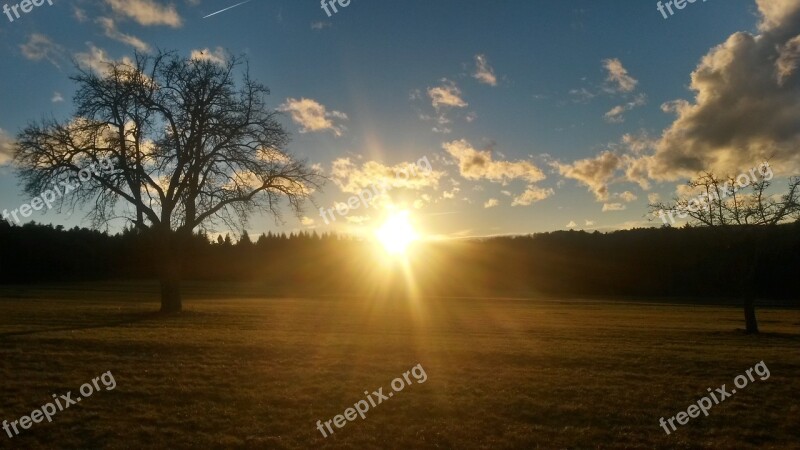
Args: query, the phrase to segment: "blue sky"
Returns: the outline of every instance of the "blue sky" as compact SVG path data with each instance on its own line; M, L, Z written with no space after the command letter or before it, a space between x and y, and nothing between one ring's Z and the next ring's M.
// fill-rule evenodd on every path
M733 172L758 165L767 151L783 175L797 174L796 128L751 130L728 142L693 131L687 142L676 142L680 130L700 130L719 104L694 99L697 91L734 92L733 85L720 90L705 81L691 85L703 57L738 32L782 45L798 34L796 0L774 0L774 10L763 0L714 0L692 3L665 20L650 0L405 1L401 2L354 0L329 18L316 0L255 0L208 18L204 17L237 1L57 0L34 9L13 22L0 15L0 147L30 120L50 116L65 120L72 110L71 59L86 64L101 58L121 59L135 50L173 49L188 57L195 50L218 56L246 54L252 75L271 88L271 106L286 111L282 121L293 137L289 151L318 165L334 178L315 199L326 208L353 196L352 187L393 166L427 157L436 175L413 187L398 184L387 202L411 210L418 225L430 235L467 236L535 232L569 228L606 230L652 225L646 219L648 196L668 198L691 171L702 167ZM247 229L252 233L274 230L358 231L381 219L379 206L352 212L334 225L325 225L311 206L302 222L287 213L281 225L266 217L253 218ZM720 57L705 68L720 75L732 70L751 88L742 101L798 95L797 78L791 68L781 84L760 87L758 72L746 83L753 61L734 61L741 66L720 63ZM7 158L0 157L0 207L12 209L25 202ZM767 47L749 57L732 41L719 55L775 62ZM52 212L29 220L72 226L82 219ZM736 130L749 113L747 108L715 126ZM665 112L665 103L684 98L692 108ZM686 148L694 152L688 159L679 155ZM469 164L479 157L478 168Z

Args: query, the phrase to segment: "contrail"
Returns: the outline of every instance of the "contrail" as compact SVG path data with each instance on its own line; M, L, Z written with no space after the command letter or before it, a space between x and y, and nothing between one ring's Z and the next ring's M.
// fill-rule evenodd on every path
M247 0L242 2L241 2L229 7L223 9L203 17L204 19L223 12L236 7L242 5L251 1L252 0Z

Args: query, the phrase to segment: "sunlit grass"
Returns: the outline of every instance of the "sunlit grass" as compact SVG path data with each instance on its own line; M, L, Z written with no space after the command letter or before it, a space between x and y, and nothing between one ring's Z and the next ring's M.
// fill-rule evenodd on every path
M186 314L165 318L153 314L155 291L126 295L127 287L116 292L42 291L29 297L25 290L13 290L14 298L0 299L0 375L3 379L0 419L14 420L46 402L52 393L74 390L97 373L112 370L118 386L56 415L53 423L38 424L6 443L18 448L533 448L790 448L797 444L800 413L796 400L800 370L800 312L760 310L763 330L774 334L750 338L734 330L741 325L741 312L736 308L513 300L419 299L423 306L399 299L379 302L365 298L289 299L259 299L228 287L219 288L228 298L197 291L205 300L188 300ZM754 384L668 437L658 425L658 418L684 410L711 386L718 386L762 360L771 368L771 379ZM426 383L413 385L325 440L314 427L317 420L328 420L363 397L363 391L383 386L419 362L429 375Z

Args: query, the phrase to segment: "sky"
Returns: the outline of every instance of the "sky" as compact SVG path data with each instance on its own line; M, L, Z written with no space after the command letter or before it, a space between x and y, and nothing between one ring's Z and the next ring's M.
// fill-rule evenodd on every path
M187 57L222 60L233 54L248 57L251 75L271 88L270 107L282 112L281 121L292 138L287 150L323 170L330 180L301 216L255 217L246 225L249 233L308 230L358 233L375 227L391 208L410 211L416 226L430 236L459 237L519 234L568 229L608 231L661 224L648 215L648 202L671 198L686 180L703 169L736 175L769 160L778 178L800 174L800 78L795 71L800 60L800 0L700 0L659 12L658 2L647 0L512 0L495 2L466 0L352 1L329 15L315 0L253 0L214 14L239 2L232 0L51 0L16 18L12 9L0 19L0 208L12 210L29 201L18 185L10 155L16 133L30 121L48 117L66 120L73 114L74 64L97 68L100 61L130 57L136 51L174 50ZM382 179L390 187L382 198L339 215L334 208ZM51 211L24 219L69 226L88 225L82 214ZM398 170L419 169L407 181ZM111 232L126 225L112 222ZM318 208L328 211L328 224Z

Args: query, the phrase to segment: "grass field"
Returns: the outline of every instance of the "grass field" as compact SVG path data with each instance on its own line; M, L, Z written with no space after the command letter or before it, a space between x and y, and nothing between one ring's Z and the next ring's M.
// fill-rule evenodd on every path
M759 309L763 335L742 335L742 312L737 308L587 300L471 299L258 298L254 295L189 293L182 315L166 317L151 313L158 308L155 291L144 286L104 285L92 288L47 289L3 288L0 292L0 374L3 380L0 420L14 421L51 400L51 394L76 393L82 384L111 370L117 385L114 390L100 392L11 439L0 434L1 448L366 448L664 448L781 449L800 448L800 311ZM753 383L667 437L658 420L684 411L711 388L727 384L763 359L771 373L770 379ZM428 381L411 385L324 439L315 423L329 420L380 387L389 392L390 382L420 363Z

